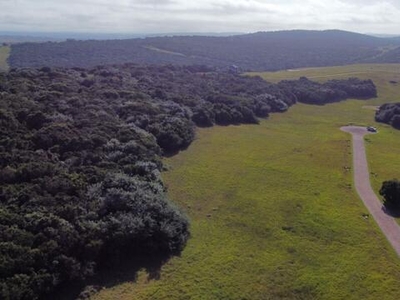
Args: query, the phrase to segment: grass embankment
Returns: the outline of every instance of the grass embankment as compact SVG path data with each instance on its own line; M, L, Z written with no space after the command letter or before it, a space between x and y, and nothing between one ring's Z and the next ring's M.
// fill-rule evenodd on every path
M0 46L0 71L7 71L9 68L7 60L9 56L10 52L10 47L8 46Z
M400 73L391 73L400 67L382 66L355 66L297 71L297 76L316 74L324 75L354 72L352 76L374 79L379 88L379 99L364 101L349 101L322 106L297 104L286 113L273 115L258 126L232 126L198 130L197 139L188 150L164 161L172 169L164 174L171 198L187 212L192 220L192 237L181 257L174 258L162 268L160 280L148 280L144 271L140 273L135 283L125 283L102 291L94 299L396 299L400 297L400 261L372 219L362 217L367 212L352 187L352 173L346 169L352 165L350 136L340 131L338 127L352 122L358 124L373 124L374 111L362 107L395 100L400 93L399 87L388 82L399 78ZM373 179L374 188L384 179L394 177L399 170L400 160L397 154L400 144L400 132L379 123L380 134L368 137L367 148L372 172L378 174ZM269 80L284 75L279 73L263 74ZM338 74L334 77L349 77Z

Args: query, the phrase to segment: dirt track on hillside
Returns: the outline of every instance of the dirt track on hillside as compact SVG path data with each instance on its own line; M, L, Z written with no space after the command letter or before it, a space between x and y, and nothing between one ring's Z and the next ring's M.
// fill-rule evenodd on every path
M372 189L370 183L368 165L365 152L364 141L364 136L369 133L365 127L349 126L341 127L341 130L352 134L353 140L353 155L354 177L355 186L358 194L381 229L399 256L400 256L400 226L395 221L392 216L386 212L381 202Z

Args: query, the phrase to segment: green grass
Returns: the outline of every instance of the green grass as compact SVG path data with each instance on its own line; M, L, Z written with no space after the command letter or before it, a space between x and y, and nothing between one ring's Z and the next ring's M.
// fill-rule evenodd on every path
M180 56L185 56L184 54L177 52L170 51L162 49L152 46L145 46L144 48L149 50L161 53Z
M322 81L337 78L346 78L350 77L369 78L371 73L375 78L378 77L382 79L392 78L395 79L400 80L400 64L365 64L363 65L353 65L322 68L308 68L275 72L263 73L248 73L252 75L258 75L272 82L276 82L287 79L297 79L302 76L306 76L310 79Z
M7 71L9 68L7 60L9 56L10 52L10 47L6 46L0 46L0 71Z
M400 165L400 159L397 154L400 144L400 132L373 122L374 111L362 107L368 105L378 105L388 100L395 101L400 88L387 82L398 77L400 73L393 73L399 66L382 66L354 66L297 71L299 75L348 73L351 68L361 73L352 76L371 78L379 85L379 99L364 101L354 100L322 106L298 104L285 113L273 115L259 125L219 127L198 130L196 140L188 150L164 161L171 169L164 174L171 198L187 212L192 221L192 237L181 256L172 259L162 268L160 280L148 280L146 272L141 270L137 280L102 290L94 299L398 299L400 295L400 261L372 219L364 219L362 215L367 212L352 187L352 174L344 168L352 165L350 136L340 131L338 127L349 123L378 125L379 134L368 137L367 150L372 172L378 174L373 179L374 189L378 188L383 179L395 177ZM280 78L286 72L263 74L267 80Z

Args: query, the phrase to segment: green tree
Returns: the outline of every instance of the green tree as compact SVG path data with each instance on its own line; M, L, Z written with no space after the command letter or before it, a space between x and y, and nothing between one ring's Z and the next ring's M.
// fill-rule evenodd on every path
M393 180L384 181L380 190L379 193L384 199L384 205L387 209L394 210L400 209L400 183L397 179L393 179Z

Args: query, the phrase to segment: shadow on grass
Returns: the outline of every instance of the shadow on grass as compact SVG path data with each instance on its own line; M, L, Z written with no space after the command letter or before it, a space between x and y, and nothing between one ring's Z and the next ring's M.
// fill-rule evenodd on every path
M163 149L162 157L169 158L175 156L180 153L180 152L185 151L190 147L196 137L193 140L186 144L181 146L174 149ZM258 126L261 123L259 121L255 123L254 122L232 123L218 123L211 125L206 125L202 126L196 125L196 127L201 128L223 127L235 126L250 125ZM259 117L260 121L262 119L268 119L268 117ZM273 112L276 113L282 113L280 112Z
M189 146L185 146L187 147L184 147L178 150L170 150L168 151L164 150L163 155L163 157L168 158L174 157L174 156L178 154L182 151L186 151L187 150Z
M160 255L148 256L135 255L135 257L118 261L104 261L94 276L82 282L70 282L57 288L57 291L49 295L45 298L46 300L55 299L64 300L87 299L94 294L104 288L108 288L127 282L136 282L138 278L138 272L143 269L147 274L147 280L156 280L160 279L160 274L161 268L173 255L165 256Z

